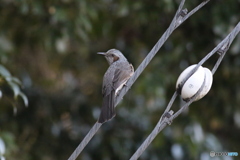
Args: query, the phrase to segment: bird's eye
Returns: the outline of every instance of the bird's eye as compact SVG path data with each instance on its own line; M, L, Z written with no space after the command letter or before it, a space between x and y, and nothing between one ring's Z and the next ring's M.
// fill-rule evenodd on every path
M111 54L112 57L114 57L114 54Z

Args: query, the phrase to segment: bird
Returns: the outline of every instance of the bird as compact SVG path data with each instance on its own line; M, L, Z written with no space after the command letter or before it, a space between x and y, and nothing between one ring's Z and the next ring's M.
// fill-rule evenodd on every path
M125 57L119 50L115 49L111 49L106 52L98 52L97 54L103 55L106 59L109 65L109 67L105 73L103 78L102 91L103 99L101 111L98 121L99 123L103 123L108 121L112 119L116 114L114 107L115 103L115 97L133 74L134 73L134 69L132 65L128 61Z

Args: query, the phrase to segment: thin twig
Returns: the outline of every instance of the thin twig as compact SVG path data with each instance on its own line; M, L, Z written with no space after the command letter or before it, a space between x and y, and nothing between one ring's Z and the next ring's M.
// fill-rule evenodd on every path
M188 14L186 16L181 14L182 12L186 12L187 11L182 9L182 8L185 2L185 0L182 0L176 13L169 27L162 36L149 53L143 61L139 66L133 75L128 81L126 84L126 86L120 91L118 95L115 99L115 108L122 99L123 97L128 91L136 80L153 58L175 29L181 25L184 21L197 11L209 1L209 0L203 2L195 8ZM91 139L96 133L101 126L103 124L96 122L92 128L85 137L82 141L69 158L68 160L75 160L85 147Z
M203 87L205 84L205 79L204 82L201 87L198 91L194 96L193 98L192 98L173 115L169 118L167 119L163 119L165 113L169 111L173 103L173 99L174 101L176 97L176 90L169 103L169 104L155 127L151 133L145 140L142 144L132 156L130 159L131 160L136 160L140 157L143 152L150 144L157 135L170 123L181 114L184 110L188 108L188 107L195 99L200 93L202 91ZM221 62L226 52L228 51L229 47L236 36L239 33L240 29L240 21L236 26L223 41L218 44L214 49L201 60L198 64L186 77L183 81L185 81L185 82L181 84L182 86L187 81L186 80L190 78L192 74L194 74L198 67L207 61L210 57L216 53L218 53L220 54L220 58L219 56L218 60L212 70L212 74L214 74Z

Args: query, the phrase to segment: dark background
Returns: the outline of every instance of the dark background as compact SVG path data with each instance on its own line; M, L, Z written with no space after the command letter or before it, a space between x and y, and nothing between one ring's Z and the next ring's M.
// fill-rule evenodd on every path
M22 91L28 97L29 107L25 108L22 98L14 98L11 88L4 80L0 81L0 89L3 95L0 101L0 139L4 141L6 150L3 156L8 160L66 160L71 154L87 133L98 118L102 101L101 88L103 76L108 67L106 60L95 53L113 48L120 49L136 69L170 24L180 1L166 0L144 0L140 1L118 0L50 0L46 1L28 0L21 1L15 0L2 0L0 4L0 63L9 70L12 75L20 79L22 83ZM240 20L240 2L236 0L212 0L178 28L173 33L148 66L136 81L117 108L117 116L108 123L104 124L77 159L90 160L128 160L155 126L175 90L175 84L179 75L187 66L197 63L221 41L233 28ZM191 105L190 109L173 121L172 125L164 129L149 146L140 159L145 160L172 159L185 159L208 160L210 151L220 152L225 151L240 153L240 70L240 37L238 34L214 76L213 86L207 96ZM185 6L190 10L202 2L197 0L187 0ZM215 55L204 65L211 69L219 56ZM173 107L176 111L180 106L181 102L178 98ZM234 159L234 157L217 157L224 159Z

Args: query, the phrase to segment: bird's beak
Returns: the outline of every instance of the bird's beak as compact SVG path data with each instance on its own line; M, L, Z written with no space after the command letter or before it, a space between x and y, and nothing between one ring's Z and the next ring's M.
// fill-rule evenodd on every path
M104 55L105 57L105 52L97 52L97 54Z

